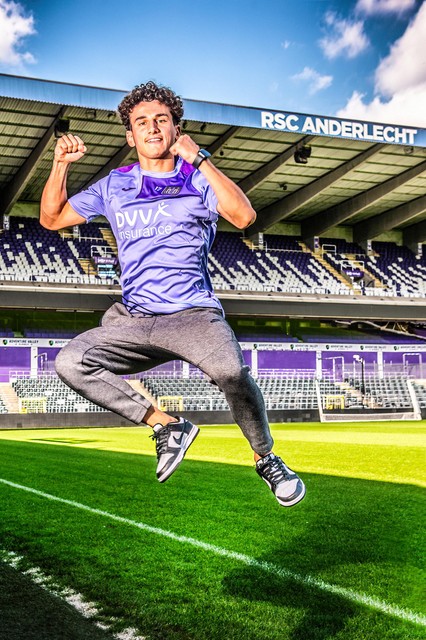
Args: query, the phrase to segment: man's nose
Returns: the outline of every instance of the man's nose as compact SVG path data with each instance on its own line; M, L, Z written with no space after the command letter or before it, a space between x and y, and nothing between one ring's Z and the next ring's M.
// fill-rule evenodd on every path
M159 130L158 124L156 120L154 118L149 124L149 131L151 132L155 132Z

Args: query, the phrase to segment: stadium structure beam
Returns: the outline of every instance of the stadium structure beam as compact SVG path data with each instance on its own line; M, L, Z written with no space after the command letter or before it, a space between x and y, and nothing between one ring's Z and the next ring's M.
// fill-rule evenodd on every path
M280 154L239 182L238 185L245 194L249 193L265 181L276 171L293 157L296 151L300 146L309 144L316 136L305 136L291 146Z
M322 235L327 230L348 220L356 214L416 177L426 170L426 161L424 161L372 188L323 211L321 211L303 221L301 227L301 232L302 238L307 239Z
M66 110L66 106L61 106L55 115L49 127L19 169L10 182L4 187L0 193L0 213L4 215L9 213L14 205L17 201L34 173L41 158L51 144L55 136L55 128L59 119L64 117Z
M375 144L366 150L350 160L340 165L311 183L286 196L277 202L270 205L259 211L256 222L250 228L249 235L252 236L259 232L264 231L275 223L285 219L297 209L307 202L358 166L365 162L372 156L380 151L384 145L380 144Z
M423 243L426 239L426 220L423 220L407 227L403 231L403 244L411 249L415 251L415 247L417 247L418 243Z
M361 242L365 240L374 238L384 232L394 228L423 212L426 211L426 196L422 196L414 199L373 217L358 223L353 227L353 238L354 242Z
M216 154L220 151L225 144L235 137L237 133L241 130L241 127L236 126L232 126L229 128L211 144L206 148L212 156Z

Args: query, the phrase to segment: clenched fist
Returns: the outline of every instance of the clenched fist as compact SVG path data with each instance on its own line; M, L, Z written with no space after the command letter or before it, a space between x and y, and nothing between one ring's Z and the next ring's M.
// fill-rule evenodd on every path
M188 134L184 134L179 136L175 142L170 148L170 152L174 155L178 155L190 164L192 164L200 148L192 139Z
M57 162L71 163L79 160L85 153L87 149L81 138L75 135L69 133L59 138L56 145L54 153L54 157Z

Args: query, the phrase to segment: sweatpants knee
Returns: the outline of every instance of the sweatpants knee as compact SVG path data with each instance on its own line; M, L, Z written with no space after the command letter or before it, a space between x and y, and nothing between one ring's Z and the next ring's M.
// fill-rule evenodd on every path
M67 345L59 352L55 360L55 368L58 375L64 382L71 380L73 376L78 370L82 360L80 350L74 346Z
M229 367L224 371L214 378L214 382L224 391L230 388L236 388L242 390L251 380L248 366L237 366L233 367Z

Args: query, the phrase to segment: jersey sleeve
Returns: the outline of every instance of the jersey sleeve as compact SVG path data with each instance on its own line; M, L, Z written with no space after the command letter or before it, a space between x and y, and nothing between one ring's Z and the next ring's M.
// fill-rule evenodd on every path
M104 193L105 181L103 178L83 191L69 198L68 202L75 211L89 222L95 218L102 215L106 216L106 210Z
M209 210L210 214L210 219L213 221L217 220L218 214L217 208L218 204L218 200L216 195L213 189L208 182L204 176L199 170L194 170L192 177L192 183L195 188L201 194L204 205Z

